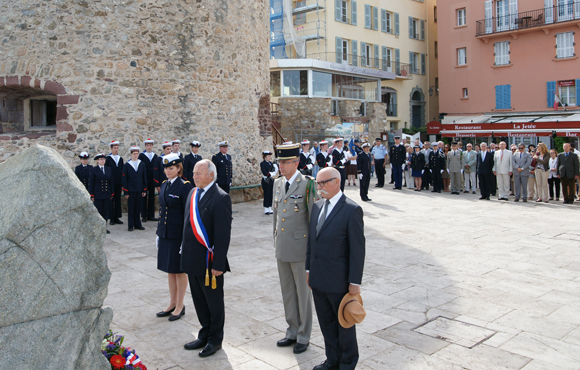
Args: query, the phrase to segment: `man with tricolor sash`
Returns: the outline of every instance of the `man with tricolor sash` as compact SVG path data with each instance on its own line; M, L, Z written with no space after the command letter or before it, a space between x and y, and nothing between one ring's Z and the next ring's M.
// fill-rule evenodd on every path
M305 266L310 214L313 205L316 200L316 188L314 179L309 176L305 176L298 171L300 151L300 144L286 143L277 147L276 151L281 175L274 183L273 201L274 207L274 218L273 229L275 254L277 262L286 320L288 325L285 337L277 342L278 347L286 347L293 346L293 352L297 354L306 351L310 340L312 325L312 296L306 280Z
M193 301L201 328L195 341L185 344L184 348L189 350L202 349L199 353L199 357L207 357L213 355L221 348L224 334L223 330L225 313L224 306L224 272L230 271L227 256L231 236L232 208L230 196L216 185L217 171L215 166L210 160L201 160L194 167L193 175L196 186L190 193L186 204L185 221L183 234L181 266L182 271L188 274Z

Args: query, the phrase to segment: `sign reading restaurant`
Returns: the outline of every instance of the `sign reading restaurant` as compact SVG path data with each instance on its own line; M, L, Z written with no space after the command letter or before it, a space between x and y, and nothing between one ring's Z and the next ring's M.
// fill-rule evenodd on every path
M575 137L580 136L580 121L565 121L561 122L557 121L545 122L521 123L506 122L496 123L487 123L475 124L471 123L463 124L442 124L436 121L431 121L427 126L427 134L435 135L439 134L445 137L487 137L491 136L502 137L530 137L551 136L554 131L561 137Z

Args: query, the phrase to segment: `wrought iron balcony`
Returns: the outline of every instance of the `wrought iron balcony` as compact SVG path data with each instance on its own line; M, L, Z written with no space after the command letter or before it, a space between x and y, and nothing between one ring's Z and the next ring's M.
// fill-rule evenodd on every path
M575 20L580 21L580 1L575 3L561 4L556 6L535 10L484 19L476 22L476 36L483 36L503 32L547 26L555 23L571 21Z

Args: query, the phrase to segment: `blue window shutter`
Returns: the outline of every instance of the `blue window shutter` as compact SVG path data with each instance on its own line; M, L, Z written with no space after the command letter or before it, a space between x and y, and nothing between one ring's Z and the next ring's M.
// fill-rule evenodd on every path
M575 81L576 91L576 106L580 106L579 100L580 88L580 79L576 79Z
M379 54L379 45L374 45L374 67L376 68L380 68L379 59L380 59Z
M342 9L341 0L335 0L335 20L337 21L341 21L341 13Z
M556 92L556 82L554 81L548 81L547 84L547 107L553 107L554 105L554 95ZM576 86L577 86L578 89L578 83Z
M502 109L502 86L495 86L496 101L496 105L495 109Z
M426 55L422 53L421 56L421 74L424 75L426 74Z
M378 9L377 7L373 7L373 18L374 22L373 27L374 30L378 30Z
M395 117L398 116L397 111L397 93L393 93L393 114Z
M387 57L387 48L386 46L382 46L382 51L381 55L382 63L382 70L387 72L388 68L387 62L388 64Z
M400 75L401 71L400 66L400 49L396 48L395 51L395 69L396 75Z
M361 66L363 66L363 67L367 65L367 62L366 57L367 59L366 50L366 43L364 42L360 42L361 52Z
M365 28L370 29L371 27L371 10L370 5L366 4L364 5L365 19Z
M336 63L342 63L342 38L338 37L336 37L336 50L335 48L336 54Z
M504 85L504 109L511 109L511 85Z
M386 11L385 9L381 9L381 31L384 32L388 32L386 31L387 27L386 16Z
M394 33L395 35L399 35L399 13L394 13L394 19L395 27Z
M409 61L411 72L409 73L415 73L415 70L416 66L414 64L414 52L410 51L409 52Z
M356 40L352 40L351 42L352 54L352 65L354 66L358 66L358 43Z
M356 1L352 1L351 6L351 24L353 25L357 25L357 3Z
M425 40L425 22L424 20L420 20L420 34L421 40Z
M413 20L413 19L410 15L408 18L409 36L409 38L413 39L414 37Z

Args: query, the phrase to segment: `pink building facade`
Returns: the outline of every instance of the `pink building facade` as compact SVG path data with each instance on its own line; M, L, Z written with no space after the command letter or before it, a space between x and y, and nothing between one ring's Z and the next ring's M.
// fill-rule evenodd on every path
M544 141L548 142L555 130L558 136L567 136L577 120L580 136L580 64L575 43L580 36L580 0L446 0L438 3L439 23L439 53L440 111L443 115L442 126L444 136L486 136L503 137L525 138L531 142ZM461 130L463 126L451 127L446 124L480 124L488 130L479 129L475 126ZM566 130L558 130L557 122L568 122ZM496 132L488 124L496 122L503 124ZM561 101L556 112L554 108L555 95ZM510 122L516 122L512 129L506 129ZM529 131L517 129L525 126ZM542 121L544 125L532 125ZM552 121L555 125L545 124Z

